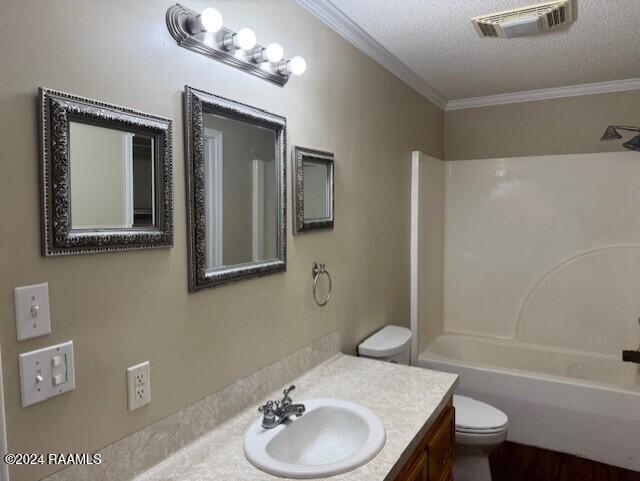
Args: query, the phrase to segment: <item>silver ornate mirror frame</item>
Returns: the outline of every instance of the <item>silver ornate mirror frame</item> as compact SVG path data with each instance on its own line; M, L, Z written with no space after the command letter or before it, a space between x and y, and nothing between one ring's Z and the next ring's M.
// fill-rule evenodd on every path
M293 156L295 177L294 180L294 197L293 202L295 207L294 226L294 233L297 234L313 230L326 229L332 229L334 225L334 154L302 147L295 146ZM328 177L328 181L327 186L329 190L327 199L329 216L325 218L309 220L305 220L304 213L304 162L311 162L323 164L327 165Z
M286 118L265 111L260 109L189 87L185 86L185 111L186 153L188 225L189 290L193 291L220 286L260 276L286 271ZM250 123L275 131L277 152L276 158L277 226L276 258L228 266L207 270L206 255L206 222L204 136L204 112Z
M43 256L51 256L152 248L173 247L172 129L172 120L107 103L41 87L39 93L40 188L41 206L41 247ZM156 195L154 201L157 214L157 225L146 227L73 229L71 218L70 131L71 121L112 129L132 132L153 138L155 166L154 182Z

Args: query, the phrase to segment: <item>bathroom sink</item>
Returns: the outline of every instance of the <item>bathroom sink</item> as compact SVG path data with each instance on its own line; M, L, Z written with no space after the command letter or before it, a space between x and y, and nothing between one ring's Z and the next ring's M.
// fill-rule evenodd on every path
M386 438L384 426L376 414L363 406L352 402L329 398L304 401L306 412L300 417L290 419L272 429L263 429L261 425L262 418L257 419L249 428L244 439L244 451L247 458L257 468L274 475L296 479L324 477L345 473L365 464L375 457L385 444Z

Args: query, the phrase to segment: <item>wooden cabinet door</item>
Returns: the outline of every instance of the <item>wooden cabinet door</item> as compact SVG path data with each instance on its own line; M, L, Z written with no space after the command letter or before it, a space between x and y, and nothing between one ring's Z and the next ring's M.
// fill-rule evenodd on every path
M454 461L455 437L455 424L454 407L449 407L442 416L436 429L427 441L428 461L428 481L445 481L451 478Z
M427 481L427 462L428 456L423 444L418 447L418 451L413 454L411 458L404 467L400 473L395 479L395 481Z
M454 461L455 437L455 410L450 402L437 420L417 446L394 480L395 481L451 481Z

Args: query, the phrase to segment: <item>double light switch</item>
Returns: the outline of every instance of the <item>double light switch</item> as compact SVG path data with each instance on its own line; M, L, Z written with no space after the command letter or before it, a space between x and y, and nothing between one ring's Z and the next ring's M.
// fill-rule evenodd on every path
M64 343L41 349L21 354L19 359L21 386L22 407L26 407L75 388L75 370L74 365L73 342L69 341Z

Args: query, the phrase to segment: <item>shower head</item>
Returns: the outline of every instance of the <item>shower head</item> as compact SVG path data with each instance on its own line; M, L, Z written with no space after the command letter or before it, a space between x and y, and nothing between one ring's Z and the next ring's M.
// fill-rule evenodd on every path
M640 152L640 135L637 135L627 142L623 144L623 147L629 150L637 151Z
M609 125L601 138L602 141L618 140L623 138L619 131L626 131L640 133L640 128L628 126ZM640 152L640 135L637 135L622 145L626 149Z
M622 135L617 131L615 126L608 126L605 132L601 138L602 141L608 141L613 140L622 139Z

